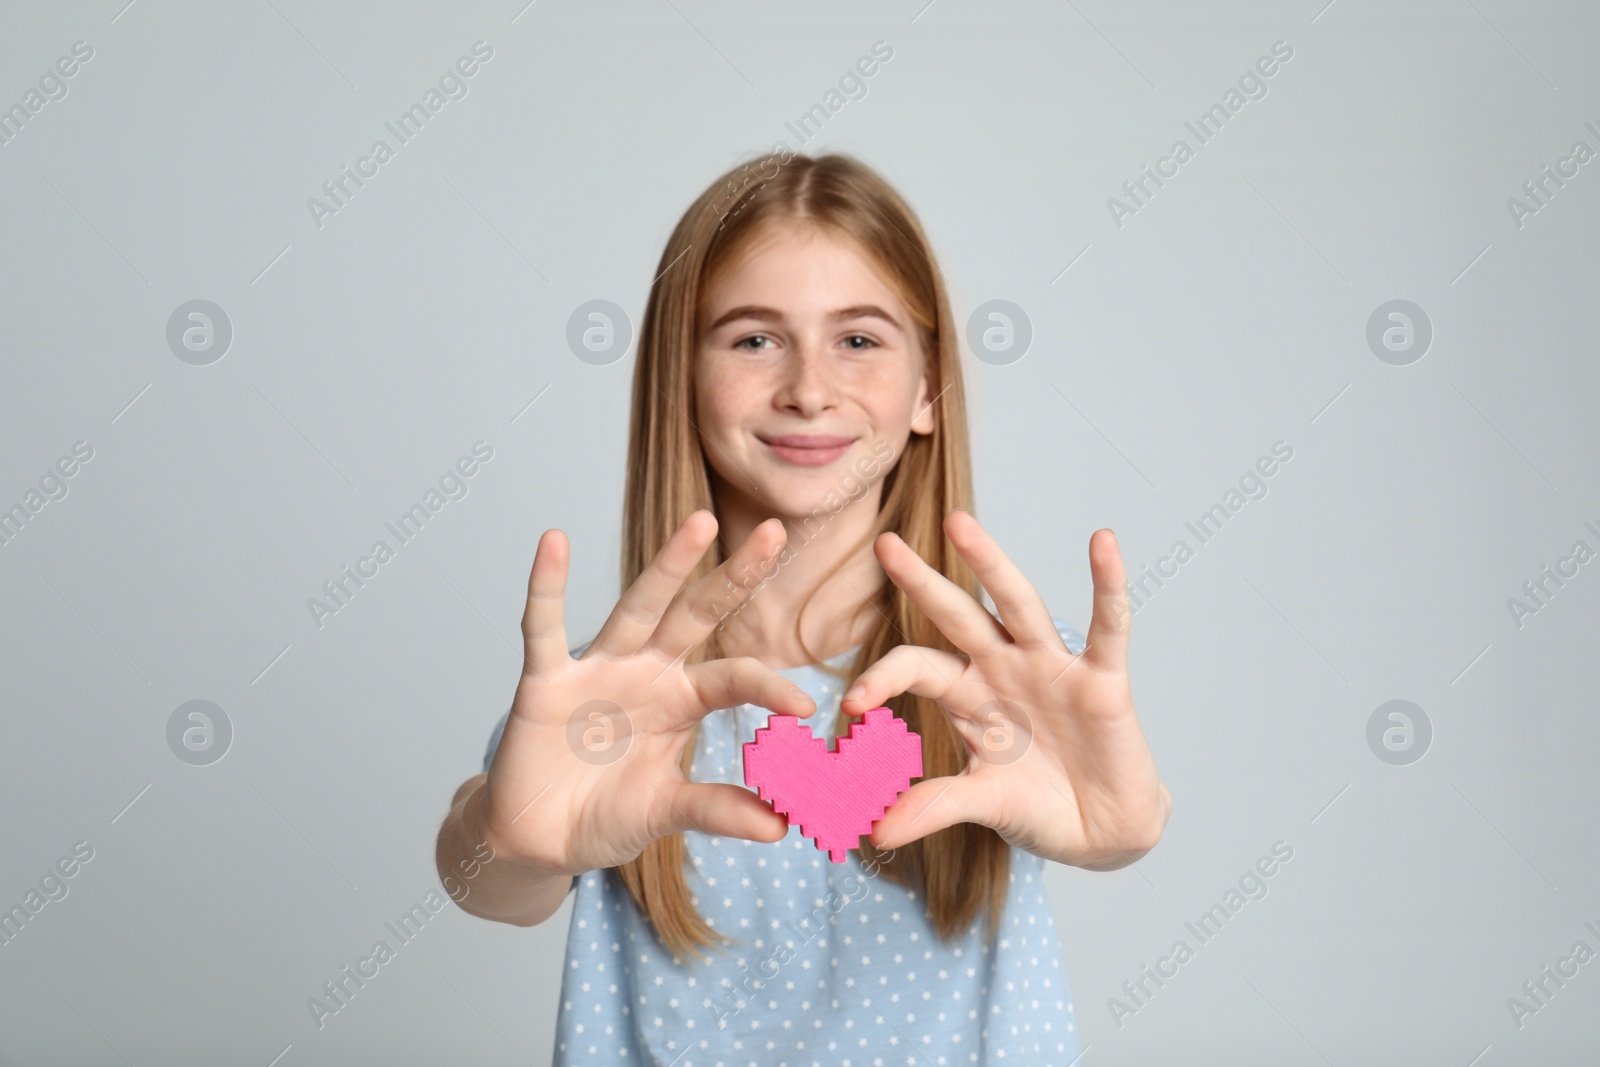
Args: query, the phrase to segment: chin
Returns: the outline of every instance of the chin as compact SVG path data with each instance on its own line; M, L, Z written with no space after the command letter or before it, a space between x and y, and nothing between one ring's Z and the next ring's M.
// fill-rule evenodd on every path
M821 507L826 488L812 479L782 478L767 480L761 483L763 503L772 513L784 517L808 515L814 507Z
M854 494L839 483L848 471L836 467L825 469L811 476L790 478L775 487L774 499L778 502L777 513L795 517L796 521L812 518L814 514L823 521L828 521L862 498L863 481L857 477L852 483L856 490Z

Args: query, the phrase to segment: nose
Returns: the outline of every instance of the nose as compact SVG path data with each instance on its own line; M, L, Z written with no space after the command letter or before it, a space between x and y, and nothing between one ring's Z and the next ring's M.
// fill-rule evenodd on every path
M833 377L834 368L822 346L808 340L798 340L783 361L781 383L773 402L781 408L807 418L813 417L833 407L836 402L836 384Z

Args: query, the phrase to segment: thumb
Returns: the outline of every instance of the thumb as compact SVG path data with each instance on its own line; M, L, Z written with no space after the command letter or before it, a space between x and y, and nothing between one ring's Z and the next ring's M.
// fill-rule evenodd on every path
M968 822L992 826L996 820L991 789L967 774L921 780L906 791L875 825L870 837L874 846L883 849L894 849L957 823Z
M782 839L788 831L788 821L747 788L732 784L687 782L671 787L661 796L668 809L664 815L665 833L695 831L710 835L772 843Z

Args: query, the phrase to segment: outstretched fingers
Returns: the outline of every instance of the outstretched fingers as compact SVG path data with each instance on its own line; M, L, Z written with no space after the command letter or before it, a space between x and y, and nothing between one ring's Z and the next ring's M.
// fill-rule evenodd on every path
M737 610L748 596L753 595L761 580L771 574L787 538L787 531L782 521L774 516L757 525L741 545L732 551L723 563L675 597L662 615L648 644L669 658L676 658L704 642L723 619Z
M542 677L569 658L564 619L563 599L567 581L570 547L564 532L552 528L541 536L529 577L528 594L521 626L524 639L524 674L531 672Z
M963 657L941 650L912 645L900 645L893 648L865 670L847 692L841 702L841 710L847 714L858 715L884 705L888 699L906 692L941 701L966 669L968 662Z
M1107 671L1126 671L1131 612L1129 606L1125 569L1114 533L1108 529L1101 529L1091 536L1089 548L1094 600L1092 615L1083 656L1092 667Z
M714 837L727 837L770 843L781 840L788 831L788 820L777 813L755 793L746 788L731 784L681 782L652 787L655 791L656 817L653 828L658 836L680 832L694 831Z
M635 652L649 640L669 606L716 536L718 525L711 513L702 509L688 516L639 576L622 595L589 648L606 655L621 656Z
M882 819L875 823L870 838L874 846L883 849L894 849L957 823L969 822L994 828L998 823L1000 814L998 795L990 784L967 773L953 776L929 778L916 783L891 806Z
M1061 640L1043 599L1033 585L993 538L970 513L956 509L945 518L944 528L952 543L989 595L1007 632L1018 645L1038 647L1054 645Z
M888 578L905 593L955 646L970 655L977 657L1011 643L1010 636L1000 622L968 593L922 559L898 534L887 532L876 537L873 548Z
M736 657L687 666L684 671L702 701L706 711L734 707L740 704L749 703L779 714L808 717L815 711L816 705L811 697L775 670L750 657Z

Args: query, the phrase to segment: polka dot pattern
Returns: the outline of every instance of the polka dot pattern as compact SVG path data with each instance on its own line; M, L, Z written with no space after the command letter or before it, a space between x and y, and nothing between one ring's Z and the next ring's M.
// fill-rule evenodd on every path
M983 916L955 942L941 942L913 889L893 884L862 864L857 852L836 866L793 826L783 840L770 844L687 833L687 879L695 905L711 926L733 940L706 963L676 959L657 942L647 921L613 871L593 871L577 878L559 1005L555 1065L672 1064L677 1067L961 1065L1071 1064L1080 1052L1060 944L1042 878L1044 860L1013 848L1007 903L997 940L986 944ZM771 713L743 705L714 712L704 719L690 772L692 780L742 783L742 749ZM817 699L818 709L807 723L820 735L831 736L839 714L840 682L814 666L779 671ZM1056 625L1072 652L1083 649L1082 635L1057 619ZM855 654L853 649L828 662L841 667ZM489 745L485 768L498 742L502 721Z

